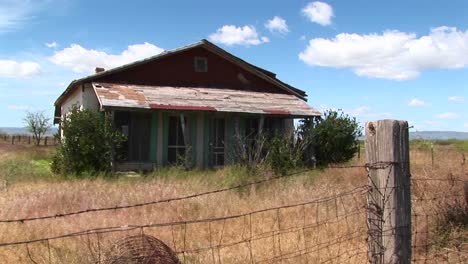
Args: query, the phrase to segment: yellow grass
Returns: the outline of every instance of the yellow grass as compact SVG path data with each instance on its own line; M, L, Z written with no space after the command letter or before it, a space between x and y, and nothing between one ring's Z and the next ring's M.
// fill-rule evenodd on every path
M121 232L103 233L56 239L24 245L0 247L0 263L53 263L95 263L106 258L106 253L115 242L126 236L143 233L157 237L173 249L184 263L321 263L363 263L367 261L365 194L362 190L343 196L339 194L367 184L367 174L365 168L348 168L306 172L286 179L277 180L246 189L218 193L185 200L127 209L95 212L60 218L19 223L0 223L0 243L38 239L98 228L124 227ZM0 145L0 211L0 219L26 218L88 209L132 204L183 196L231 186L235 183L239 168L226 168L221 170L186 172L178 170L164 170L145 177L130 177L122 176L118 179L108 179L100 177L93 179L65 179L51 176L32 160L40 160L51 151L46 149L34 150L25 147L13 148ZM421 250L430 246L430 232L426 232L435 221L433 216L440 204L454 198L445 193L461 193L462 187L447 182L421 181L414 188L414 198L442 197L435 201L425 199L413 203L414 211L432 215L423 219L418 219L413 239L418 246L415 256L428 258L435 263L439 261L456 262L467 257L451 245L441 249ZM412 178L457 178L468 179L461 163L461 153L448 146L438 146L433 167L429 151L412 151ZM264 209L310 202L327 197L331 199L292 207L265 211L231 219L128 230L132 226L200 220L247 213ZM11 167L12 162L35 168L32 173L36 177L27 177L27 172ZM269 173L259 172L256 180L271 177ZM353 160L352 164L362 164L366 161L362 158ZM466 230L461 230L459 235L466 236ZM21 174L16 180L15 173Z

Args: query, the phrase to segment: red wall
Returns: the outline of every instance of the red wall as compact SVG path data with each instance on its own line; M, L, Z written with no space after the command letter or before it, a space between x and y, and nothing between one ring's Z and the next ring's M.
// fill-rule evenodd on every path
M144 64L127 69L123 71L112 74L108 76L104 76L96 80L98 82L109 82L135 84L169 86L198 87L229 88L233 89L277 93L286 93L285 91L262 79L240 68L234 64L211 52L201 47L199 47ZM193 67L194 57L206 57L208 62L208 72L195 72ZM250 82L247 84L241 82L238 77L240 72Z

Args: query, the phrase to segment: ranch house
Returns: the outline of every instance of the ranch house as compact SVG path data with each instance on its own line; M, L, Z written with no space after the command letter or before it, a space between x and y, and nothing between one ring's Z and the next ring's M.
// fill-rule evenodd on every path
M206 40L202 40L197 43L161 53L146 59L111 69L96 68L96 73L90 76L72 81L55 102L55 111L54 122L59 124L74 105L81 108L104 112L112 118L115 127L127 135L127 140L116 152L113 164L115 170L150 170L156 167L173 164L182 158L197 167L208 167L221 166L235 162L236 137L254 140L257 134L262 133L269 135L285 135L292 131L294 118L320 116L319 112L307 104L307 96L305 92L283 82L277 78L276 74L251 64L231 54Z

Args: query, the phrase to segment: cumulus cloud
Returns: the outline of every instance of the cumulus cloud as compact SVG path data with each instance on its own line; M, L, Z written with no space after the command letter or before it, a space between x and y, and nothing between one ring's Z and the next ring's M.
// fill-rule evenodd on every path
M41 74L42 72L41 67L38 63L26 61L27 62L19 62L12 60L0 60L0 77L9 78L30 78Z
M45 45L46 47L51 48L56 48L58 45L55 41L53 42L49 42L51 43L46 42Z
M456 113L450 112L446 112L444 113L438 114L437 113L436 118L443 119L455 119L460 117L460 115Z
M302 14L306 16L311 21L315 23L317 23L323 26L331 25L332 21L332 17L334 16L333 9L331 6L326 3L317 1L314 2L311 2L306 5L302 10Z
M28 21L34 17L34 14L44 9L45 5L49 4L50 0L0 0L0 33L2 33L16 30L20 28Z
M450 101L458 102L462 102L466 100L465 99L463 96L451 96L447 99Z
M306 49L299 54L299 58L307 64L328 67L352 69L357 75L362 76L395 80L407 80L417 78L422 71L429 69L459 69L468 66L468 31L461 31L454 27L447 27L443 26L431 29L430 34L418 38L416 34L397 31L387 31L380 34L369 34L365 35L344 33L339 34L333 39L316 38L310 40Z
M119 54L109 54L103 51L92 49L87 49L78 44L72 44L71 46L59 51L56 51L53 56L48 59L55 64L71 69L76 72L81 73L90 73L94 71L95 67L103 67L107 69L113 68L119 66L135 61L150 57L161 53L163 49L152 44L146 42L142 44L129 45L128 48Z
M209 36L209 39L214 42L224 44L229 46L236 45L250 46L251 45L258 45L269 41L268 37L260 37L257 32L255 27L246 25L247 26L239 27L232 25L225 25L220 28L214 33Z
M265 25L265 26L270 32L275 33L285 34L289 32L288 26L286 20L278 16L276 16L266 22Z
M411 106L425 106L429 105L428 103L422 100L418 99L414 98L416 99L412 99L409 103L408 105Z

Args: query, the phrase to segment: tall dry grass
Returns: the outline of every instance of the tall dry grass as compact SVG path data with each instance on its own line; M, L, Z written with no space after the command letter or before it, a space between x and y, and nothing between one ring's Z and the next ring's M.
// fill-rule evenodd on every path
M122 232L89 235L59 239L17 246L0 247L0 263L95 263L105 258L105 252L116 241L123 237L143 232L157 237L179 253L179 258L185 263L272 263L276 262L289 263L362 263L366 261L366 229L365 192L358 192L341 197L336 195L367 184L367 171L362 168L316 170L302 173L292 177L273 181L246 189L219 193L182 201L177 201L135 208L90 213L61 218L20 223L0 223L0 243L43 238L98 228L115 227L124 227ZM174 169L165 169L146 176L132 177L121 176L118 180L99 177L92 179L67 179L54 177L43 171L33 179L24 171L11 169L11 164L17 162L26 166L37 166L27 160L38 160L50 154L48 150L33 151L29 149L9 149L1 152L0 176L7 180L6 186L0 193L0 219L11 219L32 217L95 208L132 204L188 195L229 186L245 179L246 175L239 168L229 167L214 171L186 171ZM433 247L435 217L442 204L454 198L446 193L460 193L460 187L447 181L421 181L413 189L413 211L429 217L413 220L415 248L415 259L424 258L431 260L453 262L463 260L464 255L446 252L457 251L460 245L445 244L443 249ZM431 166L431 154L424 150L411 151L412 178L431 179L468 178L461 163L461 153L448 146L437 146L435 165ZM242 214L258 210L313 201L332 196L329 200L304 205L252 214L227 220L127 230L126 226L179 222ZM257 178L271 177L268 172L258 171ZM366 163L362 157L352 161L352 165ZM466 230L458 230L460 236L466 236ZM444 198L434 200L428 199L435 196ZM16 172L20 179L14 179Z

